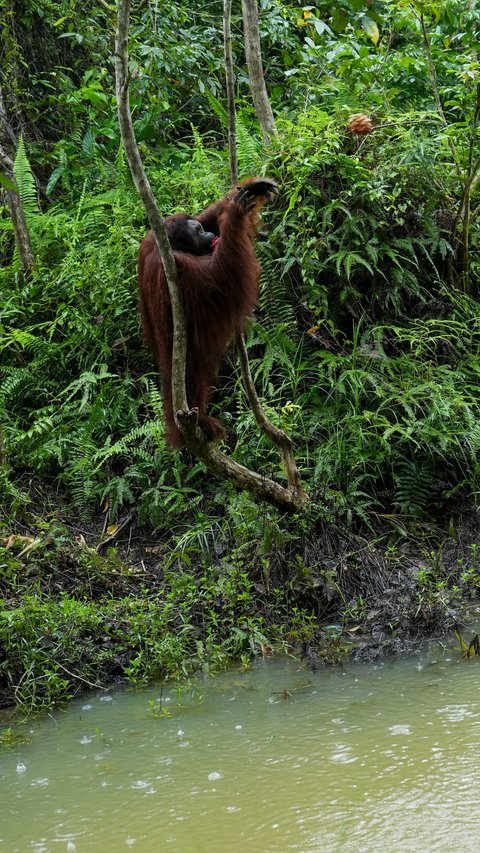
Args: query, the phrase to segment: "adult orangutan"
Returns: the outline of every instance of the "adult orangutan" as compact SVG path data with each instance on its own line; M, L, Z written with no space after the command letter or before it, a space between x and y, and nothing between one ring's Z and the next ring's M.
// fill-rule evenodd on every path
M220 421L207 415L207 404L220 363L229 344L238 330L243 329L257 299L260 270L252 240L257 230L259 212L266 200L270 200L277 191L277 184L269 179L253 178L231 191L196 217L179 212L164 219L167 232L174 253L183 300L187 333L186 388L188 405L199 409L198 423L208 441L216 441L226 433ZM164 402L168 444L172 447L184 446L184 439L175 422L173 410L171 378L172 366L173 326L170 298L162 262L156 246L153 232L149 232L141 244L139 254L139 283L141 316L145 340L158 365Z

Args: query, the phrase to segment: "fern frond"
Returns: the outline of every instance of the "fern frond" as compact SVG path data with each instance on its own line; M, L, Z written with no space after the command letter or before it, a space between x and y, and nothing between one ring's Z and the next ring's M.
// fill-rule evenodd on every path
M262 173L262 168L265 168L263 163L264 157L263 145L260 139L249 133L242 121L237 117L236 127L237 137L237 156L239 168L239 175L246 176Z
M134 428L127 434L110 446L101 448L95 452L93 462L96 466L91 474L93 475L112 457L124 454L129 450L132 444L138 445L139 440L150 436L157 444L163 435L163 429L161 424L156 421L149 421ZM135 451L137 457L141 458L143 454L137 445ZM144 452L143 456L147 460L151 459L151 454Z
M25 215L28 221L29 215L40 213L36 183L26 152L23 135L20 135L17 147L13 170L20 198Z
M5 349L13 343L17 344L24 349L36 353L44 351L52 350L55 348L55 344L47 342L42 338L36 336L26 331L18 329L12 329L9 333L5 333L0 343L0 349Z
M210 105L210 106L224 128L227 128L228 124L228 115L227 111L218 98L216 98L210 90L206 89L205 94Z
M262 268L260 283L260 291L259 304L263 319L269 324L276 324L293 325L293 315L291 301L288 291L285 275L279 271L279 260L275 257L271 246L267 243L257 243L257 252Z
M18 389L22 390L31 373L30 367L19 368L10 366L6 366L2 369L4 374L0 386L0 404L4 405L6 403L15 396Z
M433 485L433 474L431 466L427 463L413 462L405 460L398 468L395 477L395 493L394 502L403 512L416 514L419 510L424 510L431 498Z

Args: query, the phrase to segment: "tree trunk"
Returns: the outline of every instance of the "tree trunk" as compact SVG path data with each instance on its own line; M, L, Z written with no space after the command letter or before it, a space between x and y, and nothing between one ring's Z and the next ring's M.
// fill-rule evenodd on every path
M35 256L32 246L28 227L19 195L17 190L6 189L5 191L8 205L13 225L15 241L22 271L24 273L28 272L35 264ZM6 165L3 165L4 170Z
M266 141L269 141L278 134L265 83L262 61L257 0L242 0L242 6L245 50L254 107Z

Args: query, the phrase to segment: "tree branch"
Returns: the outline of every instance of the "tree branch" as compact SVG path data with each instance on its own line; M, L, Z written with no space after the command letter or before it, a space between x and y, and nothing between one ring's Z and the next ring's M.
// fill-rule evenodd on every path
M172 391L174 411L188 411L185 383L185 370L187 345L183 306L179 287L175 259L168 238L162 217L159 211L150 185L144 169L134 133L129 100L128 43L130 0L121 0L118 12L117 27L115 43L115 60L117 104L121 135L133 180L145 208L165 270L172 308L174 335L172 361Z
M198 427L198 410L188 408L185 387L185 370L187 343L184 314L175 261L168 239L163 220L159 212L149 183L144 171L133 128L129 103L128 86L128 40L130 0L120 0L118 13L115 46L116 92L121 134L133 180L145 207L164 266L170 295L174 329L172 379L173 402L176 421L184 437L188 449L200 459L213 474L223 479L229 478L240 488L248 490L255 498L267 501L278 508L290 512L299 511L305 505L307 498L303 491L294 485L285 487L235 462L220 451L213 443L207 442L202 432Z
M305 502L309 499L304 491L292 449L293 445L292 440L284 431L271 423L261 406L252 378L244 336L240 331L235 339L239 354L242 376L248 399L256 420L261 429L279 451L283 461L287 477L288 484Z
M255 417L257 424L279 451L284 463L289 488L293 490L300 502L308 499L303 490L299 474L292 451L292 440L284 431L274 426L268 418L262 408L252 379L243 331L237 331L236 342L239 354L242 376L248 400ZM229 126L229 142L231 181L233 186L237 181L236 141L235 120L234 75L231 53L231 0L224 0L224 47L228 104Z

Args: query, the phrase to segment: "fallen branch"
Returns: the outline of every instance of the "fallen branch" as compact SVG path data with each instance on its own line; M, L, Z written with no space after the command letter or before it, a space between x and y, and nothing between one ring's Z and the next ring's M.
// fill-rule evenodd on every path
M131 513L116 527L115 531L100 541L97 545L95 550L98 554L101 550L116 540L119 536L122 531L133 519L133 513Z
M55 664L73 679L78 680L90 687L97 689L106 690L107 688L97 683L92 682L85 678L68 670L67 668L57 661L55 661Z

